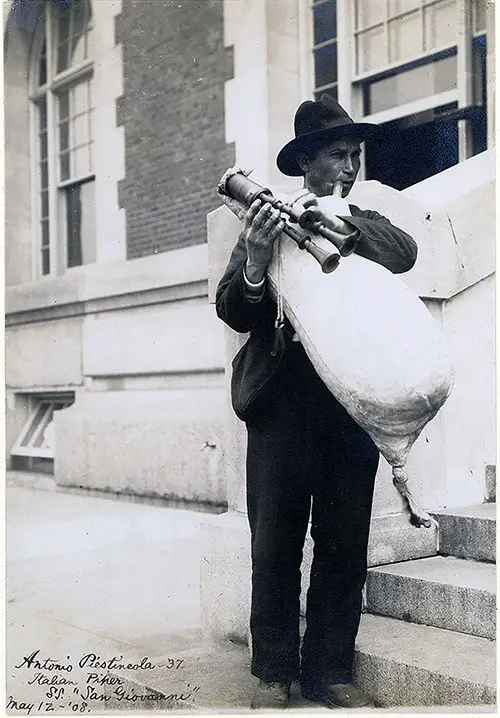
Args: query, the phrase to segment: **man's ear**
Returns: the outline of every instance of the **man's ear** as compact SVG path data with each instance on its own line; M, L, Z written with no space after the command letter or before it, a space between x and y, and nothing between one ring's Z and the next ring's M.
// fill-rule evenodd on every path
M308 156L303 153L301 153L296 155L296 161L300 168L304 173L308 172L310 168L310 162Z

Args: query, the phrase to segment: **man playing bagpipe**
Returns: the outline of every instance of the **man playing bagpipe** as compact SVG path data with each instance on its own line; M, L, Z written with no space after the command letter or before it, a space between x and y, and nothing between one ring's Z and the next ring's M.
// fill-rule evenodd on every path
M367 569L367 547L374 483L380 453L368 434L353 420L320 379L287 320L277 342L276 304L267 285L266 270L273 257L273 245L285 227L285 217L268 203L256 199L246 213L243 228L217 290L216 305L218 316L234 330L251 334L234 360L231 386L233 409L246 424L248 436L246 469L248 514L251 532L252 594L250 623L252 639L252 673L260 680L252 702L252 709L286 708L292 681L299 679L303 697L333 708L373 706L372 698L352 684L352 665ZM333 98L325 94L317 101L302 102L295 115L295 137L278 153L277 166L287 176L304 176L304 189L295 195L293 207L318 208L318 198L334 195L347 197L360 170L360 142L375 137L376 126L354 122ZM407 272L416 262L417 248L412 238L378 213L339 201L339 215L328 219L340 247L345 240L356 241L356 253L397 273ZM299 627L302 552L309 518L314 548L306 610L306 629L301 649Z

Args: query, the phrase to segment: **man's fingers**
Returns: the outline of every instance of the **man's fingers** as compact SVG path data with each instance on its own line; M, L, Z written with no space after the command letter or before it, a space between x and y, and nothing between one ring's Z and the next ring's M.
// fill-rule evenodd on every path
M247 227L250 227L252 223L261 209L262 203L260 199L256 199L250 206L247 212L245 219L245 223Z
M255 217L253 224L259 228L265 226L269 219L277 210L273 210L272 206L268 203L264 203Z
M279 221L280 217L280 210L275 209L270 212L268 212L264 219L263 228L270 230Z
M285 220L281 218L269 231L269 235L271 239L275 239L283 230L285 225Z

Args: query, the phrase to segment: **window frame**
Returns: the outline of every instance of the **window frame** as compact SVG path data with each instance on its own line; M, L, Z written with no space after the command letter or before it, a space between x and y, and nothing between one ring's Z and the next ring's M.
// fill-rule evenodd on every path
M416 10L404 11L389 16L389 0L384 0L385 12L383 20L365 25L361 28L357 28L356 19L356 3L360 0L356 0L352 5L352 54L352 66L354 70L352 83L360 83L370 79L378 79L391 73L394 74L414 65L415 63L422 64L432 61L437 57L450 52L456 47L456 43L448 43L422 51L413 57L402 60L388 61L383 65L366 71L358 72L357 49L357 40L359 36L372 29L379 27L384 27L384 43L388 57L390 57L389 23L419 11L422 28L422 40L424 41L425 32L424 25L424 9L435 6L441 0L420 0L420 5ZM457 5L460 0L455 0Z
M29 397L31 408L27 419L10 450L10 457L51 459L55 459L55 447L38 447L33 445L39 438L41 434L53 419L55 412L71 406L74 402L74 395L67 393L40 395L33 395ZM27 442L26 439L31 431L31 437Z
M58 8L49 0L45 5L36 25L32 46L29 80L29 105L30 139L33 150L30 154L31 172L33 183L31 191L32 228L32 280L58 276L72 269L67 263L67 240L64 214L61 210L61 191L66 186L72 186L95 180L94 171L65 181L59 181L59 129L57 119L57 109L58 97L62 90L71 88L81 82L91 82L94 74L94 63L91 57L86 57L83 61L57 73L57 50L58 40L55 26ZM38 126L39 115L38 106L43 99L46 103L48 187L49 223L49 273L43 273L42 256L42 244L39 167L40 168ZM39 65L44 38L46 42L46 83L38 87ZM94 26L91 13L86 31L87 54L91 55L91 32ZM96 108L92 104L88 109L92 114ZM89 142L94 144L96 138L90 135ZM91 10L91 0L84 0L88 5Z
M457 101L460 110L473 105L473 91L472 84L473 62L472 42L476 38L487 35L487 28L475 30L476 14L474 7L475 0L455 0L457 11L457 39L456 43L422 53L414 58L392 63L361 73L357 73L357 36L356 15L357 7L355 2L350 5L350 60L353 71L351 79L351 97L356 98L356 105L363 120L380 124ZM364 114L363 101L363 88L367 83L380 80L449 55L454 52L457 54L457 85L455 89L423 98L410 103L400 105L372 114ZM459 163L473 155L473 140L470 125L467 119L460 119L459 124ZM420 8L434 5L430 0L420 0ZM385 0L385 7L388 8L389 0ZM387 13L384 22L388 22ZM365 28L372 27L366 24ZM382 24L377 22L375 26Z
M335 2L335 12L336 16L335 21L336 31L335 35L325 40L315 44L314 8L326 3L329 0L309 0L310 36L311 40L312 70L312 93L314 97L319 96L325 92L332 94L332 89L335 96L338 98L340 81L339 72L339 47L338 8ZM328 46L334 46L336 55L336 79L323 85L316 85L316 52Z

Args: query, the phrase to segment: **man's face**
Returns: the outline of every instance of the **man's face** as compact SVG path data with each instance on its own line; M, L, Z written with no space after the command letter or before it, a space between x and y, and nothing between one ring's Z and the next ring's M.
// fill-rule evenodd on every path
M342 182L342 197L346 197L351 189L359 171L361 150L359 141L351 139L344 139L332 142L320 149L314 157L301 156L298 161L305 174L305 186L318 196L332 195L334 184L338 181Z

